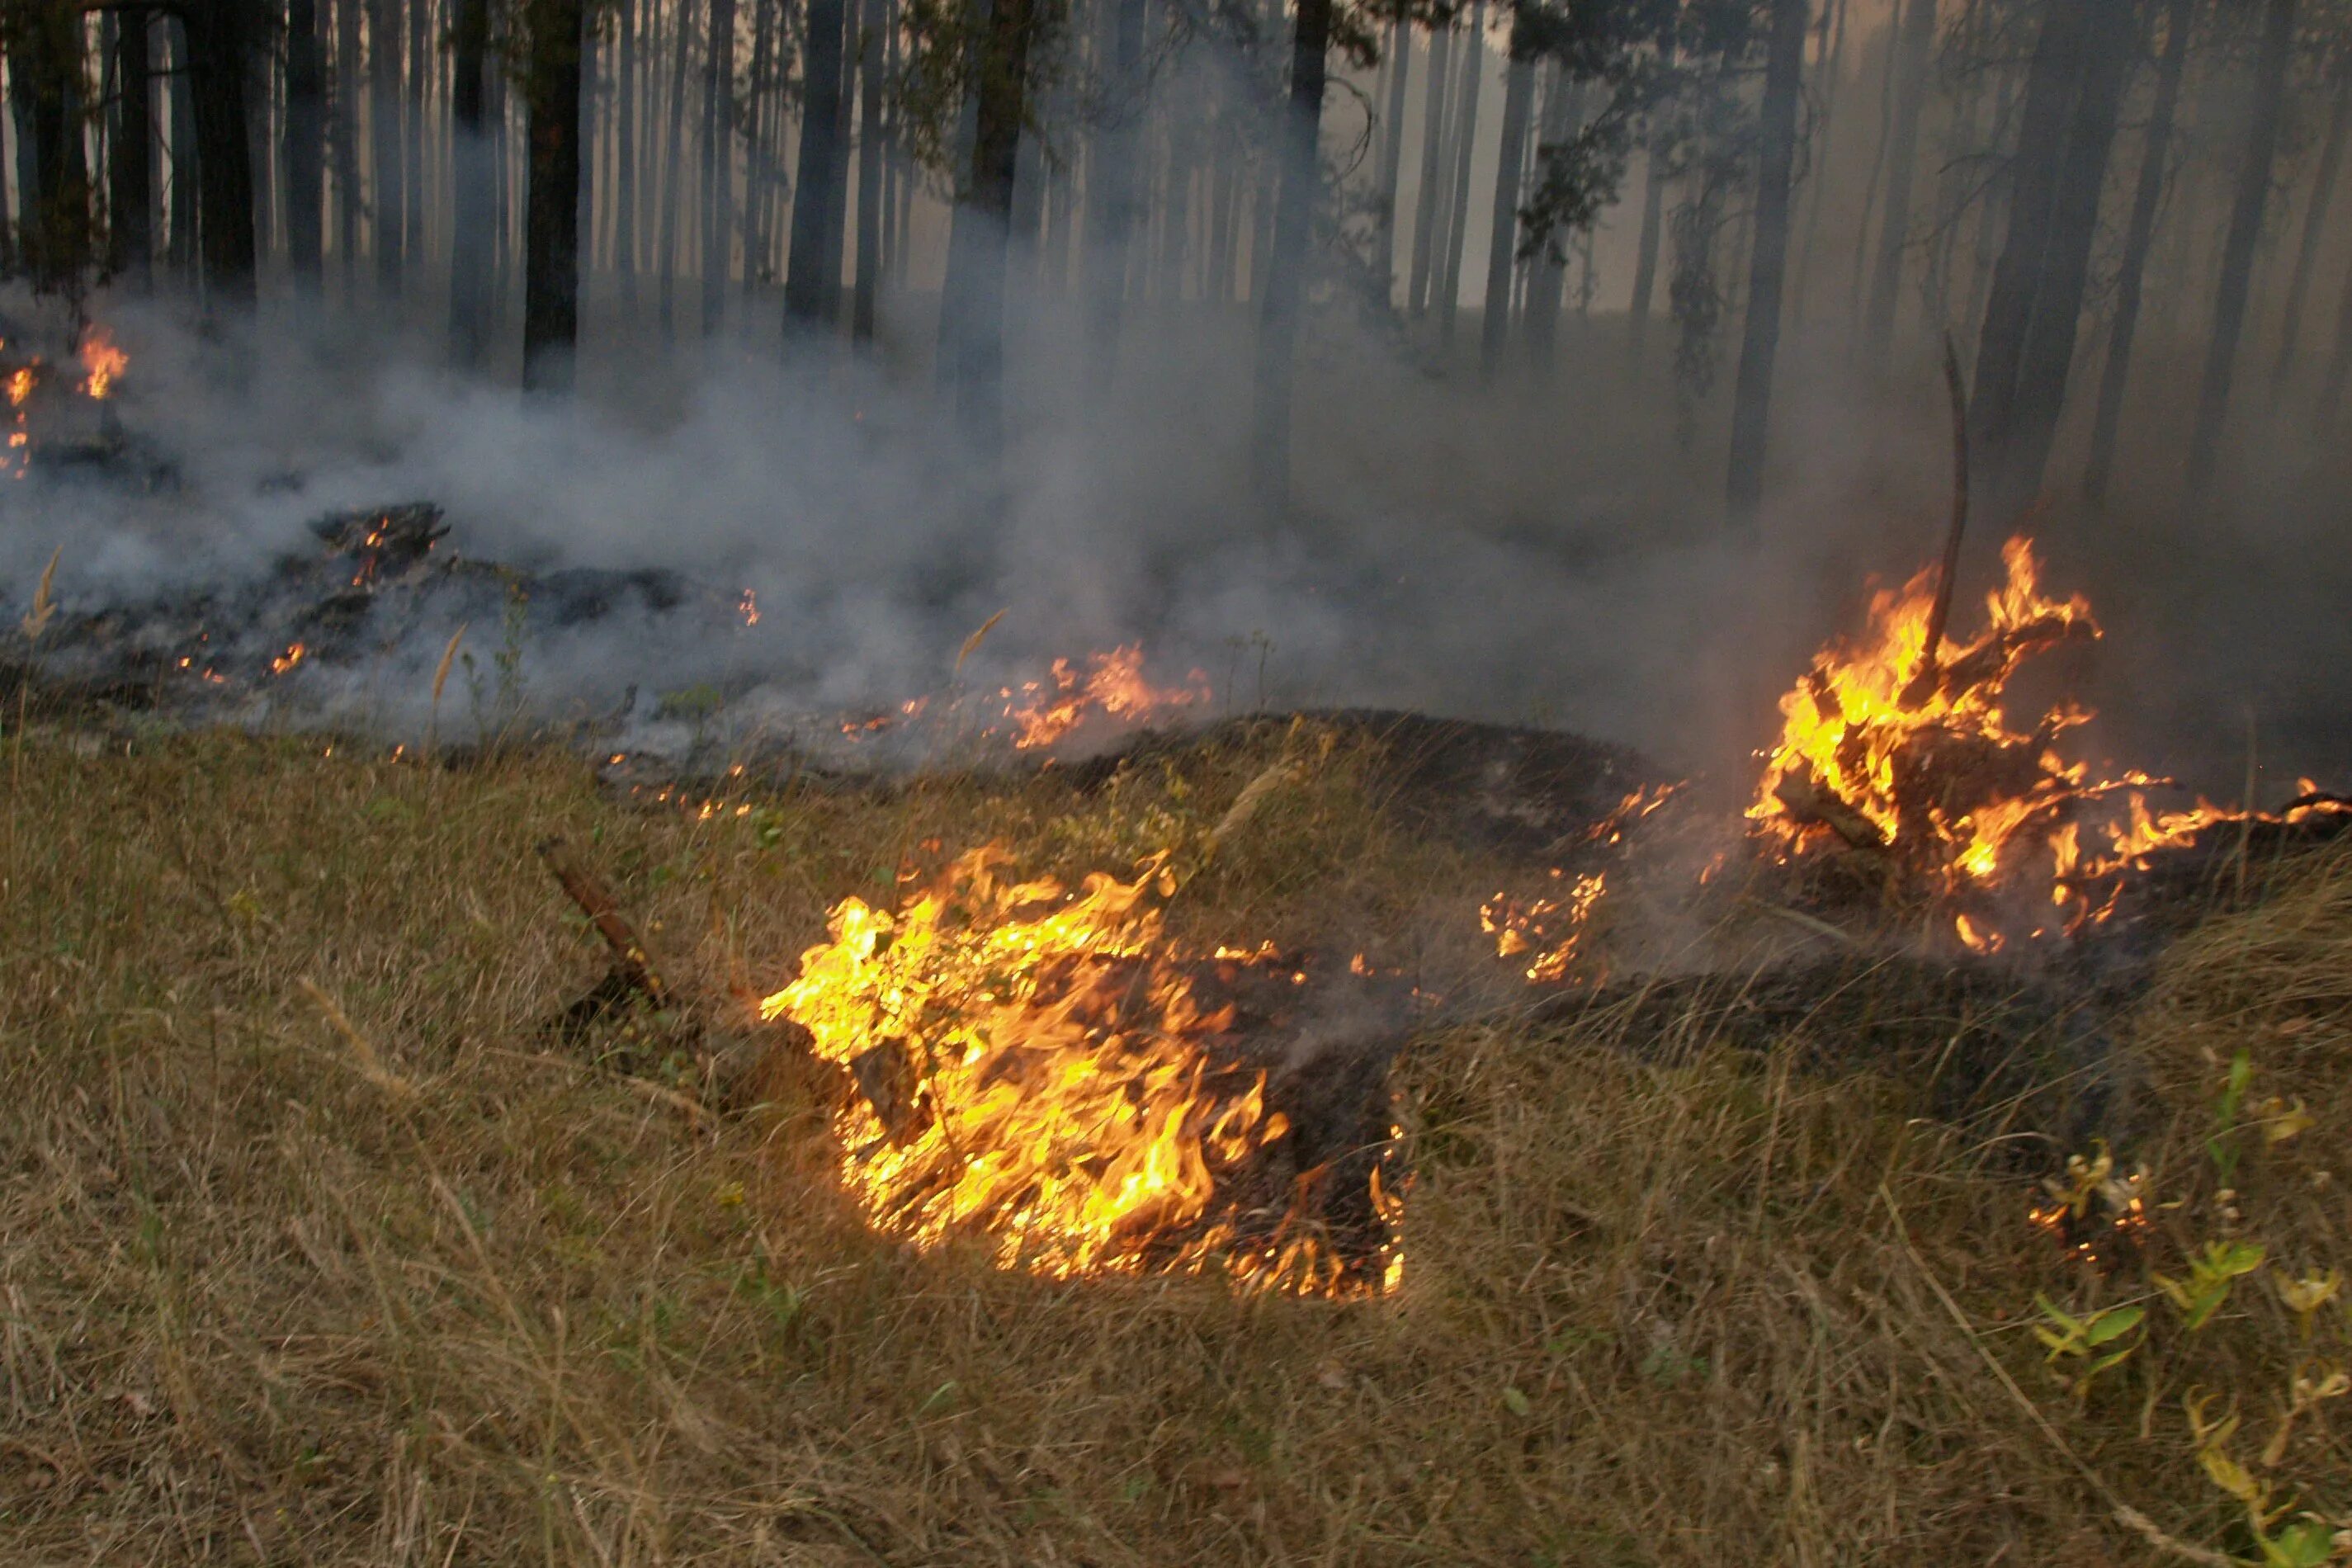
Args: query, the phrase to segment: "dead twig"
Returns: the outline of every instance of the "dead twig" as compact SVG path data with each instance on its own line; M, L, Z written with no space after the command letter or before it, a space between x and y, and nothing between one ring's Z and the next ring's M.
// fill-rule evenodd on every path
M621 911L613 894L583 863L561 837L550 837L541 842L536 850L569 897L589 919L614 955L615 969L621 978L658 1006L667 1005L672 994L649 948Z

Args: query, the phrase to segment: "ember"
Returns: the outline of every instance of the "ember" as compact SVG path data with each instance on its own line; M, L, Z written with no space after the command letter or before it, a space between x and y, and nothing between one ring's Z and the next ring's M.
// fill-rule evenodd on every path
M1259 1173L1292 1134L1287 1119L1267 1104L1267 1074L1223 1049L1236 1009L1202 994L1194 964L1164 935L1155 900L1173 891L1174 877L1156 860L1130 882L1095 874L1075 896L1052 880L1011 881L1001 852L985 848L965 856L893 914L846 898L831 912L828 942L803 953L801 977L761 1004L763 1018L790 1017L811 1033L814 1055L848 1069L859 1089L836 1117L841 1178L875 1226L929 1250L964 1237L981 1241L996 1265L1059 1278L1214 1271L1282 1291L1342 1296L1374 1293L1396 1283L1399 1201L1372 1173L1369 1198L1386 1237L1369 1257L1350 1256L1307 1214L1304 1174L1284 1206ZM1225 966L1281 963L1270 949L1225 948Z

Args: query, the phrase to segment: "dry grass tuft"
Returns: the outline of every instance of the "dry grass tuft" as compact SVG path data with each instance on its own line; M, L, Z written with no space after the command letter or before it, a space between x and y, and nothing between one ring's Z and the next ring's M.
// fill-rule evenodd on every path
M1404 1290L1372 1306L1242 1299L1202 1281L1061 1284L996 1274L967 1257L912 1257L866 1234L830 1182L823 1080L786 1071L760 1110L714 1128L556 1044L545 1023L595 977L597 952L531 855L551 832L586 848L703 995L779 983L841 894L885 892L902 860L1003 837L1040 870L1079 871L1210 838L1251 782L1282 763L1173 916L1294 941L1342 915L1379 929L1457 885L1474 910L1486 871L1386 826L1343 745L1196 756L1097 792L946 779L872 794L797 793L708 816L614 804L569 761L514 754L455 773L314 742L204 734L89 755L67 734L24 737L1 921L0 1558L14 1562L418 1563L2132 1563L2163 1551L2113 1520L2106 1488L2173 1537L2241 1553L2247 1541L2186 1444L2178 1397L2188 1380L2240 1392L2250 1426L2305 1345L2275 1294L2246 1282L2221 1331L2130 1363L2081 1403L2047 1384L2025 1327L2034 1297L2126 1299L2219 1217L2206 1152L2217 1063L2251 1052L2255 1096L2304 1097L2318 1125L2276 1143L2250 1132L2231 1206L2299 1268L2342 1263L2343 1186L2321 1180L2352 1110L2352 858L2319 860L2279 900L2205 928L2170 964L2132 1036L2170 1119L2146 1155L2166 1211L2146 1264L2086 1275L2023 1223L2028 1196L1883 1078L1806 1076L1800 1039L1762 1059L1698 1044L1670 1060L1625 1048L1623 1012L1541 1030L1464 1026L1421 1040L1402 1068L1416 1154ZM2320 1412L2273 1468L2340 1492L2346 1453ZM638 1078L680 1089L679 1063L630 1062ZM1989 1353L2027 1391L2037 1422L1987 1368Z

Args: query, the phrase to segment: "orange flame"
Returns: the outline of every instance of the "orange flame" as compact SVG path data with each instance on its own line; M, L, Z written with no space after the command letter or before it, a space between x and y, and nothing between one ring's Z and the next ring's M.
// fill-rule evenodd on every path
M1049 684L1034 681L1000 694L1009 700L1003 713L1014 725L1014 746L1022 751L1048 747L1062 740L1095 711L1138 722L1162 710L1205 702L1210 694L1205 675L1195 668L1181 688L1154 688L1143 679L1141 645L1129 644L1089 656L1083 674L1066 658L1055 658Z
M739 615L747 627L758 625L761 617L754 589L745 588L741 593L737 607Z
M299 641L289 646L284 653L272 658L270 667L273 674L283 675L300 663L308 655L307 646Z
M87 373L83 389L93 400L104 400L110 396L115 381L129 365L129 356L114 342L109 328L94 323L86 330L79 350L79 356Z
M1395 1257L1393 1194L1370 1194L1390 1239L1370 1268L1347 1261L1297 1206L1276 1220L1240 1195L1251 1161L1290 1133L1285 1116L1266 1105L1265 1071L1230 1064L1212 1048L1234 1025L1234 1008L1202 999L1150 898L1172 890L1173 878L1155 860L1132 882L1096 874L1074 895L1054 880L1012 881L1001 850L969 853L892 914L846 898L831 911L827 941L803 954L801 977L761 1002L762 1018L790 1017L810 1032L815 1056L850 1069L860 1088L836 1117L841 1179L876 1228L929 1250L961 1237L976 1240L998 1266L1055 1277L1215 1271L1279 1289L1343 1296L1378 1290ZM1258 962L1264 952L1232 950L1234 962Z
M1605 872L1579 875L1558 900L1538 898L1523 902L1501 892L1480 908L1481 929L1496 938L1497 957L1511 958L1534 950L1538 953L1524 971L1530 982L1549 982L1564 978L1580 945L1587 919L1605 890ZM1557 868L1551 874L1556 879L1564 874Z

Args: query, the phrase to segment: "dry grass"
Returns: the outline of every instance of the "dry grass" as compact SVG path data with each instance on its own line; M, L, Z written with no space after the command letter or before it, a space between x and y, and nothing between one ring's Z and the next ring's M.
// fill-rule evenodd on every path
M2299 1346L2294 1324L2256 1281L2210 1334L2143 1357L2080 1406L2042 1380L2022 1324L2037 1288L2078 1300L2144 1291L2145 1276L2083 1277L2021 1222L2027 1195L1879 1079L1809 1079L1779 1056L1643 1063L1599 1016L1568 1030L1457 1029L1423 1041L1404 1067L1419 1152L1402 1295L1370 1306L1240 1299L1206 1281L1055 1284L994 1273L964 1257L911 1257L866 1235L830 1184L822 1083L792 1079L764 1108L716 1128L551 1045L542 1023L594 977L595 953L530 852L551 831L584 845L705 994L779 982L841 893L884 890L902 856L996 836L1066 871L1208 836L1271 756L1217 756L1078 802L1058 786L940 783L884 796L798 794L708 819L610 803L574 763L526 754L453 773L299 741L202 735L92 753L53 732L22 743L1 903L0 1558L11 1563L2102 1563L2161 1555L2110 1517L2117 1498L2195 1542L2246 1549L2190 1456L2176 1404L2189 1380L2242 1391L2251 1430ZM2321 1125L2247 1157L2236 1205L2301 1267L2342 1261L2343 1188L2316 1183L2352 1112L2352 860L2335 858L2268 908L2209 927L2169 968L2137 1033L2176 1125L2147 1152L2171 1210L2151 1257L2199 1238L2215 1203L2200 1163L2216 1068L2242 1043L2255 1056L2258 1093L2303 1094ZM1182 918L1286 938L1339 909L1373 927L1480 870L1385 829L1343 757L1318 753L1231 830ZM2346 1447L2312 1417L2279 1469L2341 1494ZM2017 1377L2048 1431L1998 1381L1988 1354Z

